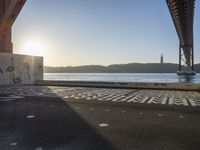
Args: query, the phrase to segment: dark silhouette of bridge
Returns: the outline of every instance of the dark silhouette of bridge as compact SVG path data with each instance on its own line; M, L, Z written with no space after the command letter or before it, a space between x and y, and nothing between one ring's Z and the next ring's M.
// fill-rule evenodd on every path
M178 35L179 41L179 69L178 74L182 75L183 74L188 74L193 75L195 74L194 67L194 56L193 37L193 28L194 16L195 0L166 0L168 7Z

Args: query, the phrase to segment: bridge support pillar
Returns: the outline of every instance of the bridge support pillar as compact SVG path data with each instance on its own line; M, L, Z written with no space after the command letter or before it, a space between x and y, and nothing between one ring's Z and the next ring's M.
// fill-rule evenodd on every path
M42 57L34 56L23 55L7 53L1 53L0 51L0 85L10 85L29 84L33 84L38 80L43 80L43 59Z
M13 45L11 41L11 27L10 27L6 29L4 27L0 26L0 52L13 53Z
M34 84L36 80L42 80L43 78L43 59L42 57L30 56L23 55L13 54L12 33L11 34L12 28L13 23L14 24L15 20L23 7L26 1L27 0L0 0L0 85L24 84Z
M194 52L193 45L189 46L182 46L180 43L179 45L179 69L177 73L179 75L194 75L196 74L194 68ZM185 55L189 55L190 56L186 58L188 59L186 59Z
M0 0L0 52L13 53L12 37L11 34L12 26L14 23L17 17L24 5L26 1L27 0Z

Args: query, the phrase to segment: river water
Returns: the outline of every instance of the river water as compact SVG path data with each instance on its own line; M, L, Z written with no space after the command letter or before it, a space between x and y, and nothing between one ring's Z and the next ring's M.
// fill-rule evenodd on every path
M175 74L150 74L126 73L44 73L44 79L47 80L54 80L73 81L98 81L117 82L168 82L172 83L173 82L177 82L200 83L200 74L196 74L198 75L192 77L184 76L179 76Z

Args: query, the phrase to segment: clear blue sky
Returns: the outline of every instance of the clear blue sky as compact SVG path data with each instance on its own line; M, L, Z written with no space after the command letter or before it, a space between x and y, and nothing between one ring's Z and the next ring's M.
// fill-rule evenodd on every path
M165 0L28 0L17 19L14 25L13 32L14 53L28 53L44 55L44 59L45 65L52 66L72 66L96 64L102 65L130 63L134 62L147 63L159 62L161 53L164 53L164 62L178 63L178 38L167 7ZM200 1L196 0L194 33L195 43L195 63L199 63L200 53Z

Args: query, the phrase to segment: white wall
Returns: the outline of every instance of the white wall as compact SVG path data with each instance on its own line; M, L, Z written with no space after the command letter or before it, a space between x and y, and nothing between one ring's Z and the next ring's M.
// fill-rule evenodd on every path
M17 84L35 84L33 83L37 80L42 80L43 78L43 57L33 56L24 55L14 54L4 53L0 53L0 85Z

